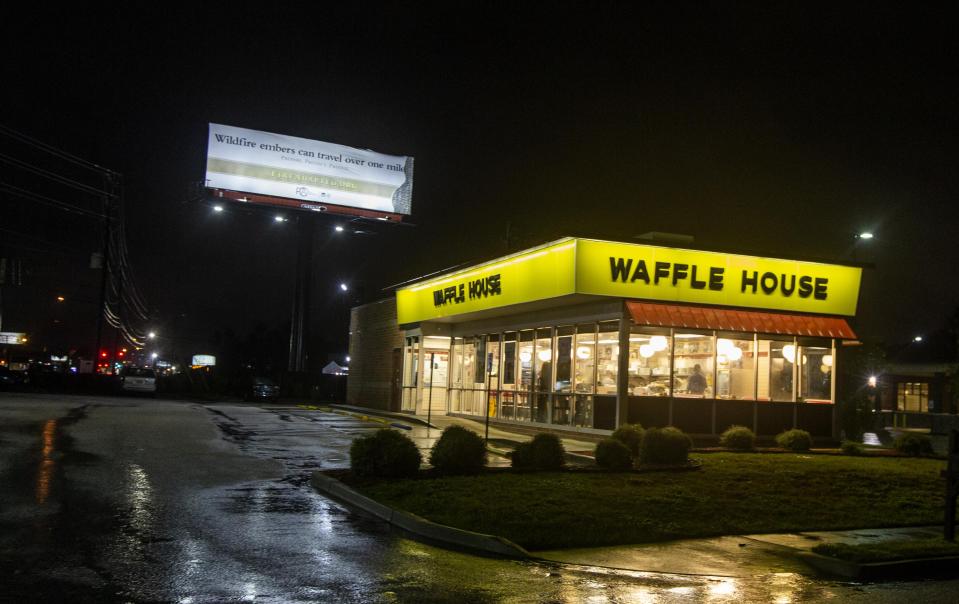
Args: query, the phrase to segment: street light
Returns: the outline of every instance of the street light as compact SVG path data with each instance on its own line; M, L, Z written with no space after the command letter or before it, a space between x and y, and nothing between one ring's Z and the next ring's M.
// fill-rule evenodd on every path
M913 339L914 342L922 342L923 340L923 338L920 334L919 336L915 336Z
M61 303L65 301L65 297L61 295L56 297L56 300Z
M872 239L874 238L874 234L870 232L863 232L859 234L858 233L857 238L860 239L867 240Z
M277 222L284 222L287 220L284 216L280 215L276 215L274 218L274 221Z
M336 225L334 229L337 232L342 232L344 231L344 227L340 225Z
M154 331L150 331L147 336L149 340L150 339L155 339L157 335Z
M213 211L219 213L224 211L224 207L223 206L218 204L213 206Z
M339 285L340 290L344 292L348 291L349 288L348 287L346 283L342 283L342 281Z
M154 360L156 360L158 357L159 356L158 353L154 352L151 354L151 358Z

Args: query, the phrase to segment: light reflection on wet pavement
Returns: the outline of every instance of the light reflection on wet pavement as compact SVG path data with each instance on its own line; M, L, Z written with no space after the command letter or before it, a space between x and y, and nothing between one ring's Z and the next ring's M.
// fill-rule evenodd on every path
M491 559L441 549L404 538L382 523L353 513L317 494L307 482L315 469L347 467L350 440L380 425L350 417L287 406L215 405L87 397L1 396L0 413L0 576L5 577L0 601L143 602L451 602L771 602L840 601L844 602L955 601L957 582L906 583L862 586L814 579L791 573L732 578L619 571L593 567ZM422 446L439 433L418 428L412 435Z

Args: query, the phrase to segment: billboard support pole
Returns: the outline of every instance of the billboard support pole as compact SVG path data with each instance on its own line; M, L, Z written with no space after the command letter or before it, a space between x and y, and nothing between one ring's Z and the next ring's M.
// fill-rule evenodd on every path
M309 313L310 297L312 281L312 264L314 229L314 218L312 214L304 214L297 217L297 225L298 235L295 286L292 312L288 371L293 372L302 372L307 370L307 341L310 321Z

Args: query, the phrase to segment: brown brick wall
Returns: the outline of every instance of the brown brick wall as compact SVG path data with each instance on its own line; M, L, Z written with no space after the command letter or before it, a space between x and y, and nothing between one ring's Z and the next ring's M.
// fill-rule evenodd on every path
M347 389L347 404L387 410L390 404L393 355L393 349L404 347L404 334L398 327L395 297L378 302L356 307L351 310L349 354L351 358Z

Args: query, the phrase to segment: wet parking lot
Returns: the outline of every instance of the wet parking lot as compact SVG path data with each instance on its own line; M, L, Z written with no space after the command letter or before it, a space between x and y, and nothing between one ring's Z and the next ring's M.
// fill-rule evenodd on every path
M862 585L815 579L792 573L733 577L626 572L602 568L490 559L436 548L402 537L381 523L353 513L314 492L307 481L314 469L347 467L349 443L357 436L381 426L375 422L289 405L203 404L145 399L52 396L0 393L0 575L3 579L0 601L21 602L438 602L772 602L829 601L842 602L955 601L956 581ZM437 435L419 427L410 432L422 447Z

